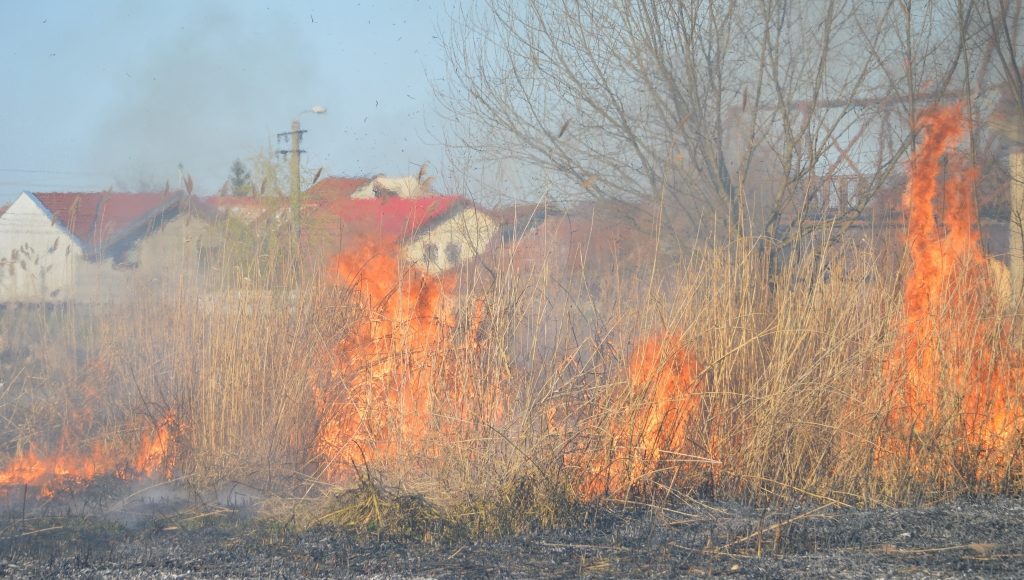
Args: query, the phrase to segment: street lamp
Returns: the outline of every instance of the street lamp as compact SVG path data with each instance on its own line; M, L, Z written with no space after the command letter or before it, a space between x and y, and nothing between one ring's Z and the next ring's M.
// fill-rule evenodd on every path
M301 207L301 196L300 157L304 152L301 148L301 141L304 130L302 130L299 118L304 114L311 113L319 115L326 113L327 109L319 104L297 114L291 125L291 131L277 134L279 141L286 137L290 137L291 150L278 150L279 154L290 155L291 191L290 191L293 228L296 240L298 242L299 232L299 214Z

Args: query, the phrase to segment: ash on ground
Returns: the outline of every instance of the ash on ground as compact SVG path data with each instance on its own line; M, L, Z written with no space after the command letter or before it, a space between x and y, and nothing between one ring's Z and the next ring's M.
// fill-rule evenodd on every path
M893 509L853 509L817 506L759 509L728 503L697 503L680 509L619 511L597 508L572 529L548 530L497 538L395 538L321 525L297 530L286 521L255 518L242 507L209 506L204 510L184 510L170 502L151 501L149 516L120 521L99 515L76 514L40 516L7 513L0 522L0 575L16 578L295 577L447 578L452 577L664 577L729 575L739 577L1018 577L1024 566L1024 500L1017 498L965 498L929 507ZM160 507L178 510L173 516L161 513Z

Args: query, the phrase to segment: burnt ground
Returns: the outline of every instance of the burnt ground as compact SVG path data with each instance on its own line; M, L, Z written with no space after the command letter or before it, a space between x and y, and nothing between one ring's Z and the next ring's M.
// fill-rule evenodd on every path
M35 578L312 577L436 578L457 577L665 577L722 575L741 577L1019 577L1024 569L1024 498L965 498L930 507L861 510L808 506L766 510L725 503L696 504L673 511L614 511L599 509L574 529L541 531L485 540L378 537L333 526L317 526L297 531L284 522L255 518L228 509L173 518L155 513L126 525L99 516L9 514L0 523L0 576Z

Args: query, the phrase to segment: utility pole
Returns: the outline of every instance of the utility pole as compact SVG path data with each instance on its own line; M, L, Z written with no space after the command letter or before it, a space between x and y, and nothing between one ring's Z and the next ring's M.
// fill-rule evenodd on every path
M301 129L299 118L303 113L310 113L321 115L326 113L326 107L317 105L299 113L292 122L290 131L276 134L279 143L284 140L290 139L290 149L277 150L277 154L289 156L291 184L290 196L291 200L291 216L294 240L297 245L300 236L301 200L302 193L301 180L301 155L306 152L301 149L302 136L306 131Z
M300 175L301 165L300 161L301 155L306 152L301 149L302 134L306 132L301 129L300 121L297 117L291 124L291 131L276 134L279 142L285 139L290 139L291 148L278 150L277 153L286 156L290 155L289 161L291 182L290 195L292 228L295 241L298 242L300 233L301 188Z

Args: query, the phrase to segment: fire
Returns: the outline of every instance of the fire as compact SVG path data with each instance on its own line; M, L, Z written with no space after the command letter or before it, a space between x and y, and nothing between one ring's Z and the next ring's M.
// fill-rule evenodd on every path
M343 397L335 392L318 392L318 406L321 422L315 450L328 462L326 473L330 478L340 476L350 464L396 457L401 452L414 452L422 449L430 429L432 405L436 397L430 374L453 325L453 310L446 297L453 281L449 278L433 278L415 269L401 270L394 251L385 251L372 244L367 244L357 250L341 254L334 259L332 270L338 281L354 291L366 315L351 334L337 346L335 375L348 384Z
M902 202L908 217L908 245L913 264L905 285L905 315L897 349L886 368L895 407L888 418L896 438L897 450L916 434L939 429L941 413L953 406L958 416L959 450L975 453L979 462L1002 463L1009 439L1021 430L1022 416L1016 387L1021 377L1019 355L1011 346L1005 328L986 314L984 297L993 294L990 270L974 220L973 189L977 170L966 167L951 150L963 132L962 110L958 105L927 112L918 122L924 137L910 164L909 183ZM941 229L935 215L935 198L944 201ZM949 175L941 186L942 156L946 154Z
M177 423L173 414L168 414L158 425L153 433L144 433L142 443L133 460L110 445L96 442L85 452L72 442L79 437L74 435L73 430L66 425L56 450L52 453L38 453L34 448L19 454L0 472L0 486L25 485L38 488L40 497L50 497L54 488L85 484L97 477L110 474L125 479L141 476L170 478L174 463L174 435L177 429Z
M590 498L606 495L622 495L665 468L668 460L682 456L687 449L687 434L692 418L699 409L700 403L698 366L679 334L669 333L665 335L647 338L635 347L629 361L628 399L631 403L627 413L611 426L612 451L604 464L597 460L582 487L583 495Z
M172 479L176 456L174 449L178 425L174 414L169 412L157 423L154 432L144 434L142 443L134 460L133 465L135 473L149 477L162 476L166 479Z
M55 483L82 483L104 473L114 471L115 464L101 446L96 446L90 454L82 454L59 452L51 456L40 456L31 450L24 454L16 457L0 475L0 485L27 485L40 488L40 496L51 496L51 486Z
M924 448L922 434L935 434L941 450L974 457L978 477L1006 464L1024 427L1024 412L1017 387L1024 378L1021 352L1013 346L1007 329L992 312L990 269L974 220L972 189L976 173L951 152L964 128L960 107L931 110L921 118L922 142L910 165L909 183L903 200L908 222L908 249L914 265L907 276L898 345L884 366L891 406L881 447L893 457L920 454ZM415 461L439 457L445 443L480 440L479 431L502 424L510 401L497 386L508 378L499 371L484 374L489 316L485 299L475 298L461 328L452 274L436 277L401 264L394 241L386 244L367 243L336 256L329 267L338 285L350 288L360 317L347 336L335 346L329 381L314 390L318 426L312 448L328 480L346 480L353 465ZM682 334L673 330L639 340L628 357L623 385L580 403L560 401L542 409L547 431L562 443L571 439L570 425L601 425L575 438L582 446L567 453L560 446L553 454L578 473L581 497L622 496L678 477L684 461L696 453L697 420L702 410L703 375ZM32 485L45 495L64 482L85 482L101 475L172 478L176 465L181 424L172 412L152 423L131 450L104 441L82 446L81 430L67 428L53 451L31 446L0 471L0 485ZM600 439L602 453L587 444ZM936 201L941 200L941 220L936 217Z
M465 335L458 338L452 277L435 278L417 270L401 268L393 248L367 244L336 257L331 268L339 283L352 289L361 307L362 319L336 349L335 377L341 388L316 390L320 424L315 450L324 463L324 474L330 480L344 480L351 475L351 466L399 459L407 461L438 455L435 442L464 440L473 426L501 424L508 404L495 384L479 385L470 377L486 339L487 302L479 298L473 301ZM630 359L627 397L632 404L612 428L612 452L603 459L586 452L566 454L565 461L587 472L580 492L587 497L624 493L666 468L671 458L685 451L689 420L699 406L697 365L678 334L669 333L641 341ZM563 433L568 414L548 409L548 427Z
M506 408L498 388L481 389L471 378L471 368L482 344L481 332L486 316L484 302L476 300L464 339L457 338L457 315L452 295L455 280L451 275L435 277L416 269L401 267L394 244L380 245L366 243L357 249L335 256L331 267L338 283L351 289L360 305L361 318L351 333L335 348L334 380L341 388L317 389L316 398L320 423L314 449L324 464L324 475L331 480L346 480L352 465L437 456L436 440L452 441L484 423L490 425L500 422Z

